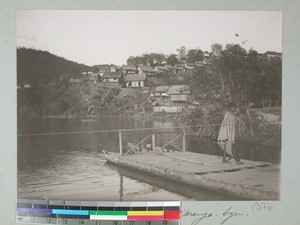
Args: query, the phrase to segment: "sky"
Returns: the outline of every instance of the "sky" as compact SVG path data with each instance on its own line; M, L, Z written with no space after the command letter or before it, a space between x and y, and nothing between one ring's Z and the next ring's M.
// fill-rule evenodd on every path
M191 49L199 48L203 51L211 51L211 45L215 43L225 45L229 43L239 44L247 50L251 48L262 54L267 51L282 51L282 12L276 11L202 11L198 10L190 11L179 10L175 11L163 11L155 10L151 11L141 10L130 11L124 10L119 11L93 10L17 10L17 47L23 47L40 49L76 62L91 66L98 64L110 64L123 65L130 56L137 56L146 53L162 53L168 55L174 53L182 46Z

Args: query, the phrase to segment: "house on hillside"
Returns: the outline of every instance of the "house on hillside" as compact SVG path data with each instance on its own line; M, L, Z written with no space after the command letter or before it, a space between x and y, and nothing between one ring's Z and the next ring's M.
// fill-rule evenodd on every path
M195 64L195 66L199 68L200 67L204 67L205 66L205 62L203 61L196 61Z
M120 67L113 64L110 64L108 68L107 67L107 72L113 72L111 73L116 72L120 72Z
M177 68L174 66L169 65L165 65L165 67L167 70L169 72L173 74L176 74L177 72Z
M278 52L272 51L268 51L264 54L266 54L268 58L275 58L283 56L281 55L283 54Z
M125 76L125 79L126 87L133 88L139 88L144 87L146 79L146 75L144 74L129 74Z
M174 67L176 67L176 73L183 72L187 71L186 70L185 65L183 64L175 64Z
M187 63L185 64L186 70L191 70L195 69L196 66L195 63Z
M21 83L18 83L17 85L17 89L21 89L25 88L26 89L33 88L33 84L30 82L25 82Z
M153 69L159 74L159 73L168 72L168 69L164 66L157 66Z
M76 75L71 75L69 81L71 83L80 83L84 81L85 80L83 76L80 74L74 74Z
M91 75L93 73L93 69L84 69L86 70L81 70L81 74L87 76L87 75Z
M108 71L108 69L110 65L108 64L102 64L98 65L94 65L93 68L93 73L97 73L101 74Z
M152 67L148 66L141 66L139 67L138 68L139 74L145 74L147 76L155 76L157 74L157 70L156 72Z
M155 97L156 102L158 100L167 100L169 97L168 93L167 93L170 87L171 86L160 86L156 87L152 94L151 95L151 96Z
M207 58L209 58L211 54L212 53L210 53L207 51L203 52L203 55L204 59Z
M203 52L203 59L204 57L203 62L206 64L210 63L211 59L211 56L213 54L208 52L208 51L204 51L206 52Z
M105 72L119 72L120 70L121 69L117 66L113 64L102 64L98 65L94 65L93 68L92 73L90 77L90 80L94 82L98 82L103 79L101 78Z
M121 72L104 72L104 73L100 78L103 83L119 83L122 75Z
M98 65L94 65L93 68L93 69L92 73L93 72L90 78L90 80L95 81L93 82L97 82L99 81L101 76L106 72L108 72L108 70L110 66L109 64L102 64Z
M169 96L170 101L176 103L184 104L188 102L190 97L190 91L188 86L184 85L174 85L170 87L167 93Z
M138 71L136 67L137 66L131 65L123 65L122 68L122 72L124 75L129 74L136 74Z

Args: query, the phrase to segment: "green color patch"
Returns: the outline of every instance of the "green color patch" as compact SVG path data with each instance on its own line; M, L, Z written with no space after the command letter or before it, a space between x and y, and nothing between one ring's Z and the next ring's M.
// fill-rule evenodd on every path
M89 215L107 215L111 216L120 215L125 216L127 215L127 211L110 211L106 210L108 211L104 210L106 211L102 210L104 211L89 211Z

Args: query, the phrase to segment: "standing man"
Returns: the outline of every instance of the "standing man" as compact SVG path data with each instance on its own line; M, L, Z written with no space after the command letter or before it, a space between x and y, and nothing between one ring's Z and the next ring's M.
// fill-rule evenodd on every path
M221 148L224 152L223 163L228 162L231 158L235 158L237 164L242 164L238 155L238 153L235 149L235 143L236 127L235 116L236 106L234 103L230 103L229 102L227 111L222 122L218 137L218 143ZM229 160L226 160L226 154L229 154L230 158ZM231 151L232 155L230 153Z

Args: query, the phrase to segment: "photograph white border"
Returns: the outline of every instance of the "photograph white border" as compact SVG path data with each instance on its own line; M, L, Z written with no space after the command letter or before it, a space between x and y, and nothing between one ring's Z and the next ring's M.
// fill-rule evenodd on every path
M282 120L283 127L282 131L281 186L281 201L267 201L272 204L272 210L256 211L251 210L253 202L245 201L227 202L183 202L183 209L192 209L197 213L213 213L211 217L201 221L197 224L221 224L221 218L228 208L243 214L245 216L230 218L225 224L284 224L298 224L300 220L298 201L300 201L298 165L300 140L299 135L299 114L300 108L299 99L300 93L299 89L300 81L299 75L300 29L300 24L298 16L300 1L268 0L263 1L255 0L235 0L177 1L168 0L160 1L138 0L121 1L103 0L84 1L78 0L66 0L62 1L56 0L49 1L45 0L23 0L19 1L1 0L0 25L1 32L0 57L1 64L0 69L1 78L0 87L1 108L0 113L1 126L0 137L1 144L0 151L0 202L1 224L16 224L15 217L17 186L17 157L16 84L16 9L70 9L103 10L107 9L160 10L238 10L283 11L283 71L282 75L283 81ZM182 225L191 225L195 218L187 217L182 219Z

